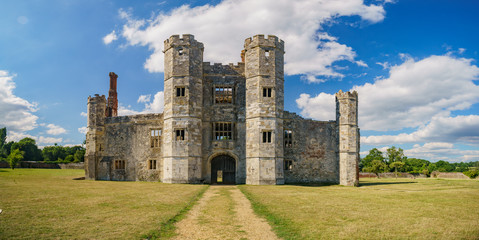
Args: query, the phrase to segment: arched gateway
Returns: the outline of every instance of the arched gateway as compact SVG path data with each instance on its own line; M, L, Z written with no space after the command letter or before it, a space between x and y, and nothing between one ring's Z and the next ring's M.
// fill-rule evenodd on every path
M233 157L226 155L221 155L212 159L211 164L211 183L214 184L236 184L235 180L236 166L235 160Z

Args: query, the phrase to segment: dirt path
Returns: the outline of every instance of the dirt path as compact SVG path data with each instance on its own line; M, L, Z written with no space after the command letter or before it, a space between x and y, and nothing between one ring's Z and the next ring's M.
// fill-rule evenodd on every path
M254 214L249 201L236 186L211 186L199 201L188 214L186 218L176 224L178 236L173 239L278 239L271 229L266 220L260 218Z

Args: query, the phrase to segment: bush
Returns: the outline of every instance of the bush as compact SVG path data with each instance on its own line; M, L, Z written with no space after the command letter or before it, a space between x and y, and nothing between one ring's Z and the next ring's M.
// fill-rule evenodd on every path
M464 174L472 179L474 179L479 176L479 170L468 170L470 171L466 171L462 173Z

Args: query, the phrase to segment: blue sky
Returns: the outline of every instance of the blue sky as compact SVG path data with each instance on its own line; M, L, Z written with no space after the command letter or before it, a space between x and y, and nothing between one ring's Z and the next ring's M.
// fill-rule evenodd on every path
M427 159L433 161L443 160L452 161L479 161L479 23L479 2L471 0L447 1L443 0L319 1L254 0L234 1L157 1L39 0L34 1L6 0L0 2L0 127L7 126L9 140L17 141L24 137L33 137L41 147L57 143L63 145L80 144L85 138L87 96L108 93L108 73L112 71L118 74L118 95L121 114L162 111L163 97L163 41L171 35L189 33L205 44L205 61L227 63L240 61L240 53L244 39L256 34L274 34L285 41L285 110L300 113L303 117L324 120L334 119L334 93L340 90L358 90L360 102L361 154L375 147L383 150L393 145L404 149L407 156Z

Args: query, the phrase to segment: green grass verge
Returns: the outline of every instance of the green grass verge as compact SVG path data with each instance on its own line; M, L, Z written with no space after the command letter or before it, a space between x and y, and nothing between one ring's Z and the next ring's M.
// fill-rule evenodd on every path
M83 170L63 169L0 169L0 207L3 211L0 215L0 239L137 239L161 225L166 225L187 209L207 186L203 185L175 184L166 184L155 182L125 182L105 181L71 180L85 175Z
M479 233L479 180L418 179L368 179L361 181L361 187L323 186L296 186L292 185L276 186L254 186L244 185L239 187L250 200L256 213L266 218L272 226L278 236L285 239L478 239Z
M151 239L167 239L173 237L177 235L175 232L176 228L175 224L180 221L186 217L186 213L190 211L191 209L198 201L203 195L209 186L208 184L208 186L204 188L182 209L174 216L167 221L165 222L160 223L160 225L159 229L155 230L151 230L148 234L143 235L142 238Z

